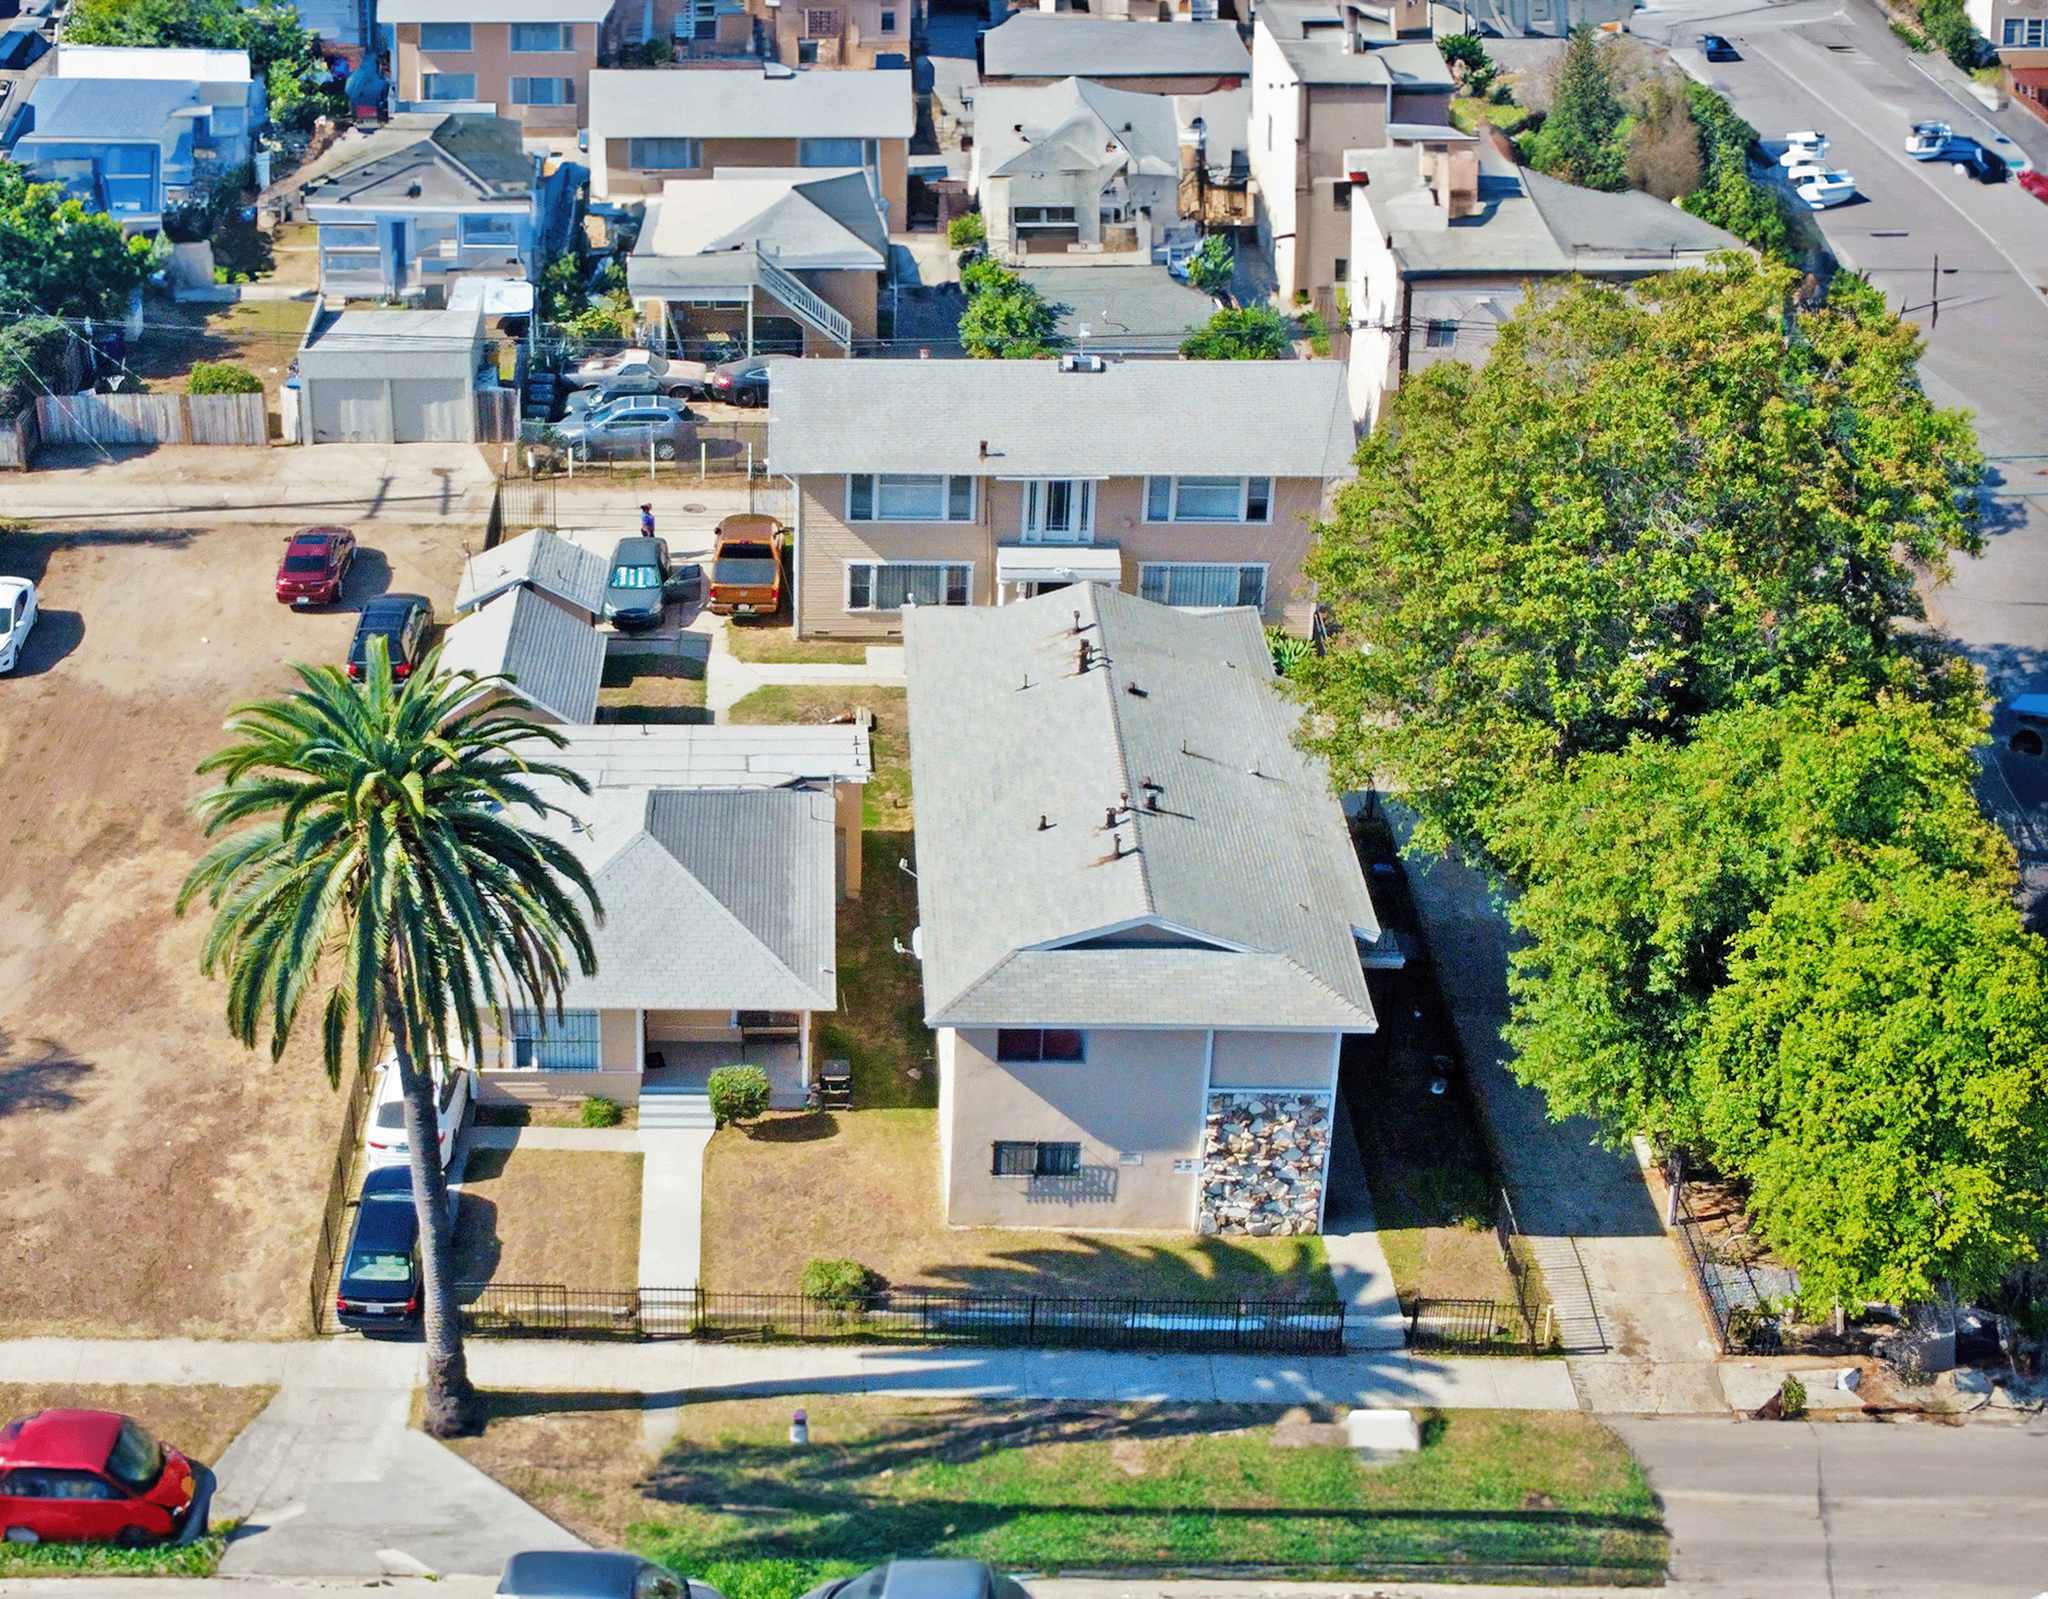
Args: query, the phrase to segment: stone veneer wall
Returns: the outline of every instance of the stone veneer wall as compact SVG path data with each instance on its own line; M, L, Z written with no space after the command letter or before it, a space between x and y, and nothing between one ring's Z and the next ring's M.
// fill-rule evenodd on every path
M1207 1105L1198 1228L1203 1235L1283 1236L1318 1232L1332 1120L1331 1095L1320 1091L1239 1091L1210 1093Z

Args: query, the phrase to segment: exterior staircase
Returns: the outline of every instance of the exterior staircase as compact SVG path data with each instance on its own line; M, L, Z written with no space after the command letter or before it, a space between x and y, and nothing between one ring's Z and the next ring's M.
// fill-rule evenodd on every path
M707 1092L695 1089L667 1088L643 1085L638 1104L638 1125L641 1132L664 1131L711 1131L716 1125Z

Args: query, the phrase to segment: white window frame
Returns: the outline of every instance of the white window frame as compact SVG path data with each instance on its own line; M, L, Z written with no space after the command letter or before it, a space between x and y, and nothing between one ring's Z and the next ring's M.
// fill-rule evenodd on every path
M1143 562L1139 570L1139 597L1178 608L1199 609L1225 608L1252 604L1241 597L1248 574L1257 573L1258 596L1256 605L1251 607L1263 612L1268 598L1270 569L1266 563L1220 561L1216 562ZM1235 570L1237 577L1237 597L1222 603L1177 601L1169 595L1156 595L1150 591L1156 586L1164 590L1171 581L1170 574L1179 571L1223 573Z
M508 23L508 53L529 54L573 54L575 49L573 24L557 23L528 23ZM520 43L521 29L548 28L555 30L554 43L539 47Z
M1022 538L1025 543L1091 544L1095 533L1096 483L1091 479L1023 479ZM1057 489L1064 489L1068 497L1069 525L1058 529L1048 528L1046 517Z
M804 168L838 168L858 166L868 170L877 170L879 141L832 138L799 138L797 166ZM861 154L856 162L842 159L823 160L820 145L857 145Z
M516 219L508 214L461 214L458 224L459 246L467 248L516 247L518 241Z
M635 170L658 171L677 171L696 170L702 168L702 154L701 141L696 138L681 138L649 137L628 139L628 168ZM690 159L688 165L656 164L642 160L647 147L654 144L681 145Z
M444 23L421 23L418 48L423 53L432 55L463 54L474 53L473 26L469 23ZM428 29L460 29L463 42L459 46L430 44L427 39Z
M972 475L925 473L859 473L846 476L846 520L850 523L886 523L914 525L973 523L977 518L977 483ZM939 498L937 515L899 514L893 509L884 510L883 499L886 490L901 494L936 484ZM864 482L867 507L864 513L859 506ZM964 483L965 509L957 504Z
M1188 523L1200 525L1264 524L1272 522L1275 480L1268 475L1231 478L1238 486L1236 514L1228 516L1191 516L1183 513L1181 484L1195 482L1212 485L1225 481L1230 475L1189 474L1172 476L1158 475L1148 476L1145 481L1144 520L1148 523ZM1154 515L1155 484L1167 484L1167 516ZM1253 495L1251 487L1255 482L1264 486L1262 515L1251 515Z
M548 76L531 76L515 75L510 78L509 98L511 104L534 106L575 106L575 77L558 75ZM551 84L556 86L556 99L536 99L532 97L534 84Z
M956 603L942 596L950 594L954 586L948 574L957 571L964 574L960 590L964 596L958 605L971 606L974 602L974 562L916 560L912 561L888 561L878 560L846 561L843 586L844 610L849 614L888 614L900 612L904 605L879 605L874 602L878 573L885 568L913 568L940 571L941 599L936 603L945 607ZM857 601L856 572L864 574L858 583L866 596L865 602Z
M422 77L422 95L425 100L431 102L453 102L474 101L476 97L476 73L424 73ZM438 93L436 88L443 83L460 83L468 85L465 93Z

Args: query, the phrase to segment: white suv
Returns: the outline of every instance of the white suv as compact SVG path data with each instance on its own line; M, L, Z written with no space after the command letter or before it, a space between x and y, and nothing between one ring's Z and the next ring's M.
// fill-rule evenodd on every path
M366 1138L367 1165L369 1169L406 1164L410 1158L404 1123L404 1106L400 1076L395 1058L389 1058L378 1066ZM441 1167L445 1170L451 1161L458 1135L477 1097L477 1074L474 1067L466 1064L439 1071L438 1117Z

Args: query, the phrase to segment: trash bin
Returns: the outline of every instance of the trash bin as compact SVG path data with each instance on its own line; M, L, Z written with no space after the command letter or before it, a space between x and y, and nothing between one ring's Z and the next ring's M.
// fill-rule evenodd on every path
M301 436L301 391L299 379L295 376L286 379L280 391L280 401L282 438L284 443L298 443Z

